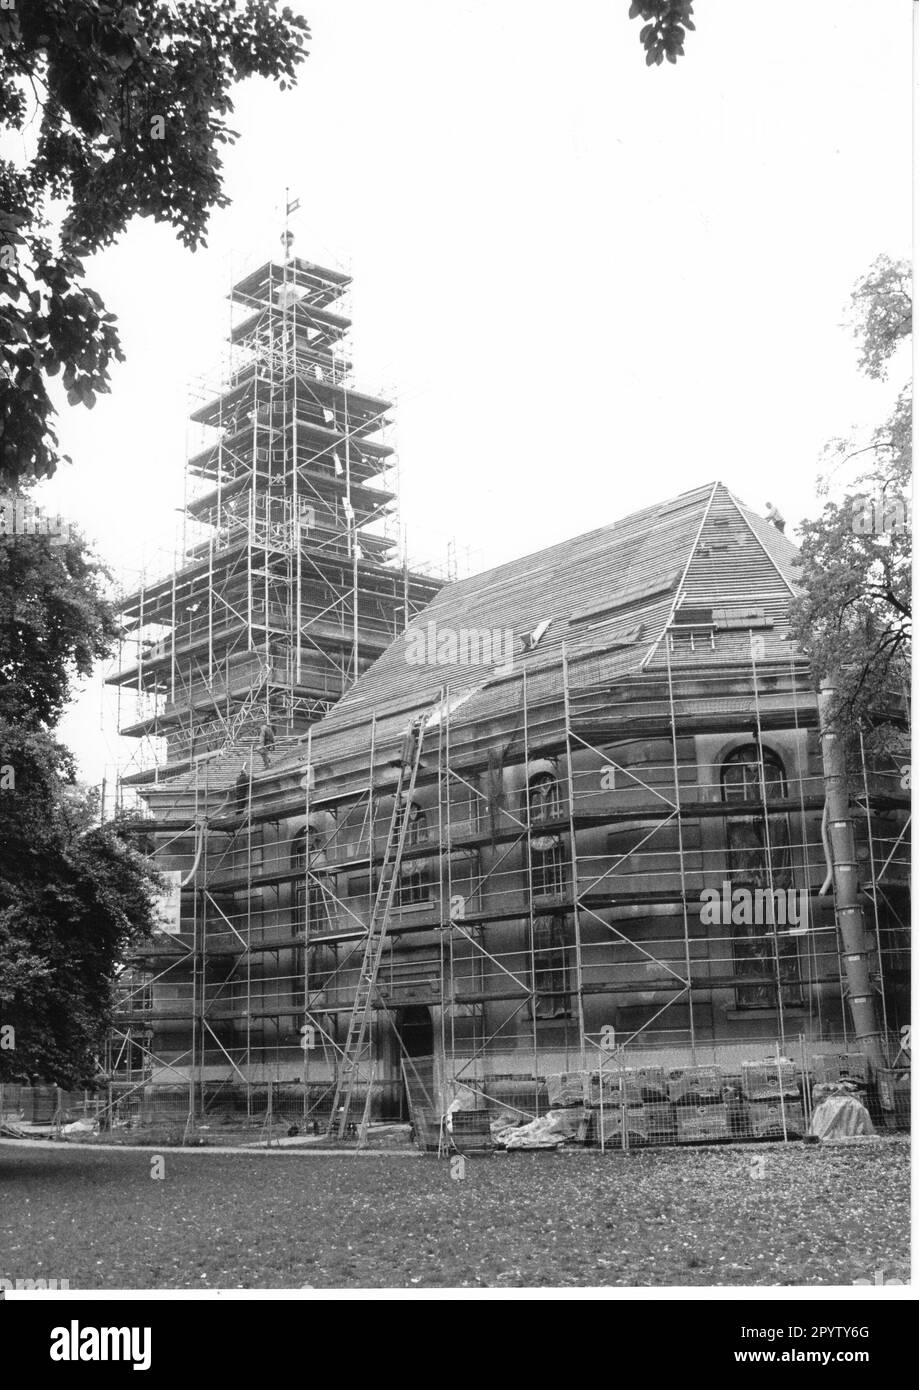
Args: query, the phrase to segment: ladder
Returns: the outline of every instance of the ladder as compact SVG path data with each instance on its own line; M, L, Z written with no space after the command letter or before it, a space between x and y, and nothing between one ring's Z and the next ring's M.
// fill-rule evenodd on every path
M357 1146L359 1150L366 1145L367 1133L370 1117L374 1083L378 1064L374 1061L370 1074L362 1117L357 1134Z
M410 767L405 760L401 762L377 889L375 895L344 1047L339 1064L328 1132L332 1134L337 1129L338 1138L344 1137L369 1028L377 978L382 960L410 822L410 812L421 759L427 715L418 720Z

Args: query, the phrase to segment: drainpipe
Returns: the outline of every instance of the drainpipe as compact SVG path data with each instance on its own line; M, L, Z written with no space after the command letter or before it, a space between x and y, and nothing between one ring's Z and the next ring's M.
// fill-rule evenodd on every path
M830 724L835 692L832 686L823 682L818 697L818 707L829 838L836 910L845 965L846 997L859 1048L875 1068L885 1066L884 1039L877 1017L869 967L870 940L860 902L854 830L850 811L844 742Z

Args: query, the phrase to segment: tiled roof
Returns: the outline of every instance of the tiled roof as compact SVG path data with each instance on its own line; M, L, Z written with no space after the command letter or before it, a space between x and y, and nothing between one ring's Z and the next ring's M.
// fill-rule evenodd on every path
M532 681L552 669L557 676L563 645L572 666L585 656L603 656L603 679L639 670L649 658L677 600L696 606L761 607L779 628L766 631L770 649L778 644L794 582L795 548L777 529L737 501L718 483L692 490L660 506L647 508L605 527L445 587L313 732L314 761L335 756L360 724L376 714L378 736L385 733L391 720L404 729L414 711L430 708L445 685L453 692L481 687L452 717L461 723L499 712L507 697L505 690L526 672ZM715 659L724 662L731 647L749 654L749 635L739 630L735 639L722 633ZM468 633L497 636L488 660L477 660ZM504 633L510 630L516 638L511 675L495 670L505 652ZM521 651L522 639L549 619L549 625L532 651ZM448 657L451 638L467 660L438 662L438 653ZM414 663L419 648L428 660Z
M752 608L764 610L764 659L789 655L783 636L794 584L796 548L772 525L737 501L723 484L712 483L588 533L442 588L404 636L396 639L312 733L312 759L319 771L342 757L366 759L373 719L377 750L389 748L406 729L414 713L430 710L446 686L453 698L472 691L451 714L451 726L457 727L519 708L523 672L532 699L548 699L560 689L562 648L580 683L611 680L660 665L666 656L660 638L676 607L689 611L715 607L742 614ZM676 663L706 667L750 658L750 641L741 616L736 630L719 631L716 646L701 641L675 651ZM266 780L300 768L307 758L304 743L276 753ZM234 780L244 759L236 755L209 765L210 786ZM548 623L532 650L523 650L523 639Z

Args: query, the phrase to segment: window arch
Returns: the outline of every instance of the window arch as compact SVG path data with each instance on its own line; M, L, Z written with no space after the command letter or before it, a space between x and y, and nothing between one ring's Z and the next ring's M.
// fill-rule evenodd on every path
M727 819L727 866L738 885L767 888L790 886L790 843L788 815L785 811L766 814L764 808L786 800L787 786L784 765L778 753L760 744L750 743L739 746L727 755L721 767L722 801L736 805L737 813ZM745 814L739 814L743 803L758 803Z
M773 800L785 797L787 789L784 765L780 757L771 749L752 742L738 747L728 754L722 765L721 774L722 800ZM762 793L765 783L765 799Z
M547 771L540 771L531 776L528 781L527 796L530 824L541 824L558 818L561 813L561 806L558 780L554 773Z

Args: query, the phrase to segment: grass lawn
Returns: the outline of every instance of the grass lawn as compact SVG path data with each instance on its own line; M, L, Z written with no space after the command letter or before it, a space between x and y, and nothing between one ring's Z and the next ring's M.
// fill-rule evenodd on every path
M780 1145L649 1151L604 1156L593 1152L526 1153L467 1159L464 1180L451 1179L449 1162L425 1158L164 1153L165 1179L152 1180L150 1154L0 1144L0 1277L68 1279L71 1288L461 1287L847 1284L885 1270L888 1277L907 1278L909 1239L908 1140L899 1138L848 1146Z

